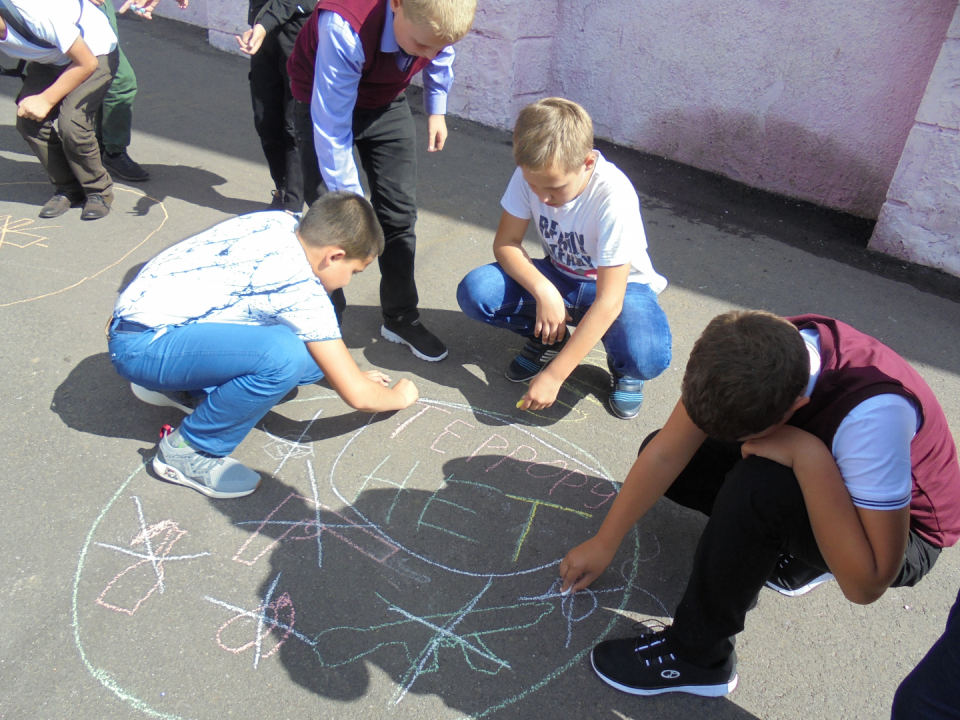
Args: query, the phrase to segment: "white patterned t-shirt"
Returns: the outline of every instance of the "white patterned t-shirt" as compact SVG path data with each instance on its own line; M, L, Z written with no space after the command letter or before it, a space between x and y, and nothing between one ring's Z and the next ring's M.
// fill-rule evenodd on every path
M320 341L341 338L340 331L331 301L319 279L314 275L295 231L299 222L286 212L260 212L231 219L165 250L149 262L121 295L115 306L114 316L165 331L170 327L206 322L251 325L286 325L305 342Z
M593 172L584 189L577 197L560 207L550 206L542 202L525 181L520 166L516 169L501 200L501 205L506 212L518 218L532 221L537 228L540 241L546 255L559 271L578 280L596 281L598 268L631 264L628 282L645 284L658 294L667 287L667 280L655 271L649 258L638 196L628 177L598 151L594 151L597 159Z

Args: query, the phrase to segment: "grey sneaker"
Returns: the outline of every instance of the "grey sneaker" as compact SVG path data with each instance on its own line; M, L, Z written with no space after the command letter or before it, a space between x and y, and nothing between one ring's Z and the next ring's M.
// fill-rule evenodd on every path
M136 397L147 404L163 407L174 407L189 415L204 401L205 397L195 397L184 391L152 391L131 382L131 390Z
M259 475L239 462L229 457L217 457L196 450L187 443L177 430L162 438L152 465L155 472L162 478L171 482L192 488L210 497L217 498L237 498L252 494L259 486L261 479Z

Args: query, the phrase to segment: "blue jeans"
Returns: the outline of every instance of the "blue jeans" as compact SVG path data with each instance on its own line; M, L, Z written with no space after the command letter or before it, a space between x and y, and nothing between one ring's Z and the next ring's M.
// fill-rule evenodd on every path
M127 380L154 391L208 392L207 398L180 424L181 435L196 449L217 456L229 455L268 411L297 385L311 384L322 378L323 374L307 350L305 343L288 327L281 325L264 326L208 323L196 323L171 329L158 337L155 329L137 333L116 332L117 319L110 324L109 347L111 360L118 373Z
M656 294L646 284L628 283L621 312L601 339L615 372L646 381L658 376L668 367L672 354L671 348L672 338L666 316L658 303ZM536 303L532 295L502 270L498 262L479 267L468 273L458 286L457 299L462 311L470 318L532 338L536 320ZM596 282L590 280L578 281L560 272L546 259L534 259L533 264L557 288L572 319L572 324L577 325L596 300Z
M899 686L894 698L891 720L957 720L960 716L960 594L956 602L949 613L946 629L927 654Z

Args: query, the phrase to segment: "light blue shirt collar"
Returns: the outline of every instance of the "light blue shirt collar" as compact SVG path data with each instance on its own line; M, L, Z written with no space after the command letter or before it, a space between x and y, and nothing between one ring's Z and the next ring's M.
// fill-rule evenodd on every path
M381 52L390 53L394 53L401 50L397 42L394 32L394 14L389 0L386 1L386 11L385 24L381 39L381 43L380 48Z

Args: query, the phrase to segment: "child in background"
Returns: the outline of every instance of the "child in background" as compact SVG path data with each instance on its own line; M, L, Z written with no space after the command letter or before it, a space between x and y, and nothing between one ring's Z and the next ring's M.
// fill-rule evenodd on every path
M670 627L598 644L591 653L592 667L605 682L622 691L643 696L675 691L707 696L725 695L738 684L734 636L743 630L745 617L764 585L788 596L797 596L834 577L846 598L858 604L872 604L890 587L913 586L930 571L941 550L960 539L960 464L946 417L930 388L909 364L884 344L835 319L812 315L784 319L762 312L731 312L714 318L695 344L684 374L681 399L662 430L648 437L596 536L570 551L560 564L563 590L583 590L609 565L627 531L663 496L710 516L694 554L691 576Z
M83 204L82 220L95 220L108 215L113 198L113 183L101 160L95 129L97 112L116 72L118 63L117 39L105 14L87 0L49 0L41 4L24 0L0 0L0 47L6 55L28 61L22 87L17 99L17 129L46 170L56 191L39 212L41 219L58 217L74 206ZM59 134L53 125L58 121Z
M405 378L388 388L389 378L378 371L360 372L342 340L328 294L347 285L354 274L362 271L383 250L383 235L368 201L350 192L326 194L310 208L301 222L287 212L265 212L233 218L164 251L148 263L118 299L108 329L110 359L140 399L156 405L176 407L189 414L177 430L162 438L152 466L161 477L216 498L242 497L256 491L261 477L229 456L261 418L293 388L325 378L348 406L368 413L403 409L419 399L416 387Z
M355 144L370 186L372 202L386 237L386 247L379 260L381 275L380 295L383 320L381 335L389 341L407 345L416 357L433 362L447 357L446 346L419 321L419 297L414 274L417 172L416 129L404 92L414 76L422 70L429 151L441 151L446 139L446 98L453 81L453 45L471 29L476 6L475 0L321 0L298 36L288 67L293 95L297 100L297 134L303 165L306 199L309 204L321 190L321 180L329 192L344 189L363 194L352 150ZM339 313L346 303L341 292L333 297Z
M269 209L302 212L304 199L303 177L296 135L294 98L291 92L286 66L298 34L314 8L317 0L250 0L248 20L251 27L238 38L241 51L251 56L249 79L254 116L254 123L275 187Z
M643 382L662 374L671 360L671 332L657 298L668 282L651 267L638 199L629 178L593 148L593 125L588 113L578 104L559 98L547 98L522 109L513 132L514 158L518 166L500 203L504 210L492 245L497 262L471 271L458 286L457 300L467 317L515 332L527 342L505 371L510 382L531 381L520 408L538 411L553 404L564 381L599 341L603 342L613 385L608 404L615 416L629 420L641 411ZM546 259L531 259L521 244L531 219L535 222ZM577 326L568 337L566 324Z

